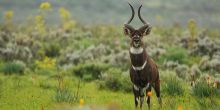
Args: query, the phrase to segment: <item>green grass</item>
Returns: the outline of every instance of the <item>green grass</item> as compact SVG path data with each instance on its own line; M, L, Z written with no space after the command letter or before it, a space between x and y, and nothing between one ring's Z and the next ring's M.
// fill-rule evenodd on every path
M53 99L56 93L56 89L58 85L58 82L56 78L51 78L47 76L42 76L38 75L34 76L29 75L19 76L14 75L10 76L0 75L0 106L2 110L40 110L42 107L47 110L49 109L53 109L60 105L75 107L79 107L79 99L82 98L85 100L85 106L89 106L104 107L109 105L114 104L120 107L124 110L128 110L134 108L134 102L132 93L117 92L113 92L108 90L99 90L97 85L95 81L88 83L83 81L80 85L79 95L78 99L74 100L71 102L57 102ZM173 96L162 92L163 108L162 110L173 110L177 109L179 105L182 105L183 109L187 109L194 110L202 109L204 107L207 109L216 109L220 108L220 106L216 104L220 102L219 98L211 98L213 99L205 98L198 98L190 94L189 89L186 94L182 96ZM63 83L71 92L70 92L74 97L76 90L76 86L78 83L78 79L74 77L64 77ZM156 96L154 90L153 92L152 105L153 109L158 109L158 104ZM46 88L39 85L45 84L50 87ZM147 109L147 105L145 102L144 109L145 110ZM35 80L33 82L33 76Z

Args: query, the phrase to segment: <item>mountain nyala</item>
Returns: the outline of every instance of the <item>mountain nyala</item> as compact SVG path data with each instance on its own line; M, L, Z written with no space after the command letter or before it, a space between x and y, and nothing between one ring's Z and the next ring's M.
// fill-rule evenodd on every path
M144 101L144 97L146 93L148 107L150 110L150 97L152 93L151 92L151 87L153 87L156 93L160 107L162 103L160 95L160 81L158 68L152 58L148 55L144 45L143 38L145 36L149 35L151 31L151 27L149 23L144 20L141 16L140 11L142 7L142 4L138 9L138 16L140 20L143 24L143 26L138 29L133 28L130 24L130 23L133 19L135 15L135 13L134 9L130 3L129 4L129 5L132 11L132 15L128 22L124 24L124 34L130 38L131 39L129 51L131 63L130 72L130 78L133 84L133 90L135 105L136 109L138 107L138 103L140 100L140 108L142 108L142 105Z

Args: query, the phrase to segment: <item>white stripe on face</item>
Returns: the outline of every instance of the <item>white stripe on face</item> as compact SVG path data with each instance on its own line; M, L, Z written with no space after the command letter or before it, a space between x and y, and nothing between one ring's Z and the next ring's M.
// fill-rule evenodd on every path
M142 53L144 49L141 47L137 48L131 47L130 50L131 53L134 54L141 54Z

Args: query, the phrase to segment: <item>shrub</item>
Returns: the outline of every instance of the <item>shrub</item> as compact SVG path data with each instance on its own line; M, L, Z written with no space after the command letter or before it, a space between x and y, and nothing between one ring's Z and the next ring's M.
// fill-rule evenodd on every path
M207 84L208 83L202 80L199 80L193 88L193 94L198 97L204 97L217 96L220 92L218 89Z
M56 102L66 102L70 103L77 100L78 98L78 93L76 96L74 92L74 96L73 93L72 95L73 91L71 91L70 86L69 87L68 83L70 80L64 77L64 72L60 72L60 73L53 77L58 81L58 84L56 88L57 88L55 94L54 98Z
M106 64L92 63L86 63L84 64L80 64L72 68L72 72L77 76L82 78L83 80L87 81L96 80L94 79L99 79L102 72L104 72L106 70L108 66Z
M25 64L23 62L19 61L14 61L12 62L8 62L4 64L1 70L4 74L10 74L8 75L13 74L23 74L25 70Z
M184 94L184 90L185 92L184 86L182 82L178 77L173 75L174 76L170 76L168 77L163 81L165 82L164 85L161 86L163 87L162 90L163 92L169 95L176 96L183 96Z
M122 91L127 92L131 92L132 90L132 88L133 84L132 84L129 76L121 76L121 80L122 86L120 89Z
M179 78L180 78L184 80L187 80L189 77L189 67L186 65L179 65L175 68L176 74Z
M45 51L45 55L49 57L55 57L60 55L60 47L56 44L51 44L47 46L46 45Z
M41 69L53 70L56 69L56 59L52 59L48 57L43 58L45 59L40 60L36 60L35 63L36 68Z
M100 87L100 88L109 89L115 91L119 90L122 85L121 80L120 82L121 77L120 79L122 71L118 70L120 69L111 68L102 75L102 79L101 79L102 81Z
M120 69L114 68L112 68L110 69L103 74L102 75L100 82L99 80L99 85L100 89L105 89L114 91L118 91L120 90L126 92L130 92L132 89L132 85L130 81L129 76L124 76L123 77L122 72Z
M188 57L187 53L188 53L186 49L177 47L171 47L173 48L168 48L166 53L159 58L161 64L162 63L165 61L172 61L177 62L181 64L186 64L187 62L187 57Z
M31 65L31 68L34 69L35 73L39 74L40 75L53 75L55 74L57 70L56 59L48 58L50 57L46 57L41 60L36 60L34 64L35 65Z

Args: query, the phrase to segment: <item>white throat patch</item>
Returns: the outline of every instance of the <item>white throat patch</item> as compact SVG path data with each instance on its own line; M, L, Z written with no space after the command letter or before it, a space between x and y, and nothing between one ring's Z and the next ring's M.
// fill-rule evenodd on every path
M130 50L131 53L134 54L139 54L143 53L143 50L145 50L141 47L137 48L131 47Z

